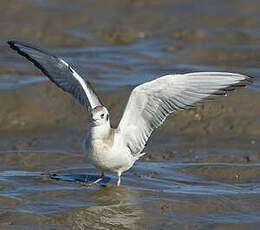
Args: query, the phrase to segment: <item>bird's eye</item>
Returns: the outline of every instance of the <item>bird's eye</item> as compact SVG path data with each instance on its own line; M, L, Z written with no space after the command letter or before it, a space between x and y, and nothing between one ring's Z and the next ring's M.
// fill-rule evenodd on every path
M104 118L104 114L105 116L104 112L102 115L101 113L101 118Z

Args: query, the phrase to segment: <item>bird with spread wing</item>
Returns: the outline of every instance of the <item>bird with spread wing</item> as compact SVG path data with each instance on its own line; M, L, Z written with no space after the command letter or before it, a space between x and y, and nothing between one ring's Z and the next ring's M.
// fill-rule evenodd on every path
M104 172L110 172L117 173L118 177L117 185L120 186L120 178L121 174L131 168L133 165L144 153L142 152L148 139L154 130L163 123L169 114L185 109L193 107L207 100L212 99L220 95L226 95L226 93L239 87L243 87L253 82L252 77L247 76L240 74L224 72L201 72L181 74L166 75L140 85L133 89L130 96L119 124L116 129L111 128L110 123L110 115L108 110L102 103L92 88L90 83L86 77L78 75L74 69L62 59L40 49L24 43L16 41L8 41L10 47L29 60L38 68L53 82L59 87L65 91L73 95L86 109L90 111L91 123L86 137L83 143L83 149L88 161L102 172L101 177L91 183L84 183L88 185L98 184L104 177Z

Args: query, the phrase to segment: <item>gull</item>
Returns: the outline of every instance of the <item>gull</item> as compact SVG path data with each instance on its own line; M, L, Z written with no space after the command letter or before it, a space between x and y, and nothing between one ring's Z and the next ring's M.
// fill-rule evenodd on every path
M121 119L116 129L112 128L110 124L110 115L108 109L103 105L93 89L86 76L81 76L66 62L62 59L51 54L43 50L18 41L8 41L10 47L29 60L45 74L52 82L65 91L73 95L87 111L90 111L90 124L88 132L83 144L83 152L85 153L87 160L102 172L101 176L92 183L84 183L87 185L93 185L103 180L105 172L117 173L118 178L116 186L120 186L121 179L121 174L131 168L137 160L145 154L143 150L149 137L156 128L162 124L171 113L190 108L200 104L205 101L215 98L239 87L245 87L253 82L253 77L235 73L221 72L200 72L181 74L176 74L166 75L140 85L134 88L131 93Z

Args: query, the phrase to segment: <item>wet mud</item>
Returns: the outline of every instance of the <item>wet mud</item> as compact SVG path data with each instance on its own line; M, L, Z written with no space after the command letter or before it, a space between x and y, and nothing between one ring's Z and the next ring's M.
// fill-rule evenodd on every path
M249 4L244 1L196 1L188 1L150 0L104 1L81 0L74 2L67 0L61 1L12 0L1 1L0 14L0 197L0 229L10 230L33 229L179 229L210 229L223 230L240 229L258 229L260 221L260 105L260 80L259 75L260 65L259 2L255 0ZM106 174L105 180L97 186L90 187L82 186L78 181L93 181L100 173L86 161L81 149L81 143L88 129L88 114L74 99L51 83L31 64L8 48L5 41L10 39L26 41L48 49L72 64L79 73L88 76L102 101L110 111L113 126L117 126L130 93L136 85L165 74L201 71L224 71L244 73L255 77L254 84L247 88L232 92L226 97L220 97L215 101L208 102L196 108L172 114L160 128L156 130L148 142L145 150L147 154L131 169L122 175L122 187L116 187L116 174Z

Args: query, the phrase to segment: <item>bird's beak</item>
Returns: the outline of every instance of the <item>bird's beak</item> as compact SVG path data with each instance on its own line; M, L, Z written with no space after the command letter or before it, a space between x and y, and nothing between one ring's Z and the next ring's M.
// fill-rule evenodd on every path
M89 122L92 123L95 121L96 121L96 119L90 118L89 117Z

